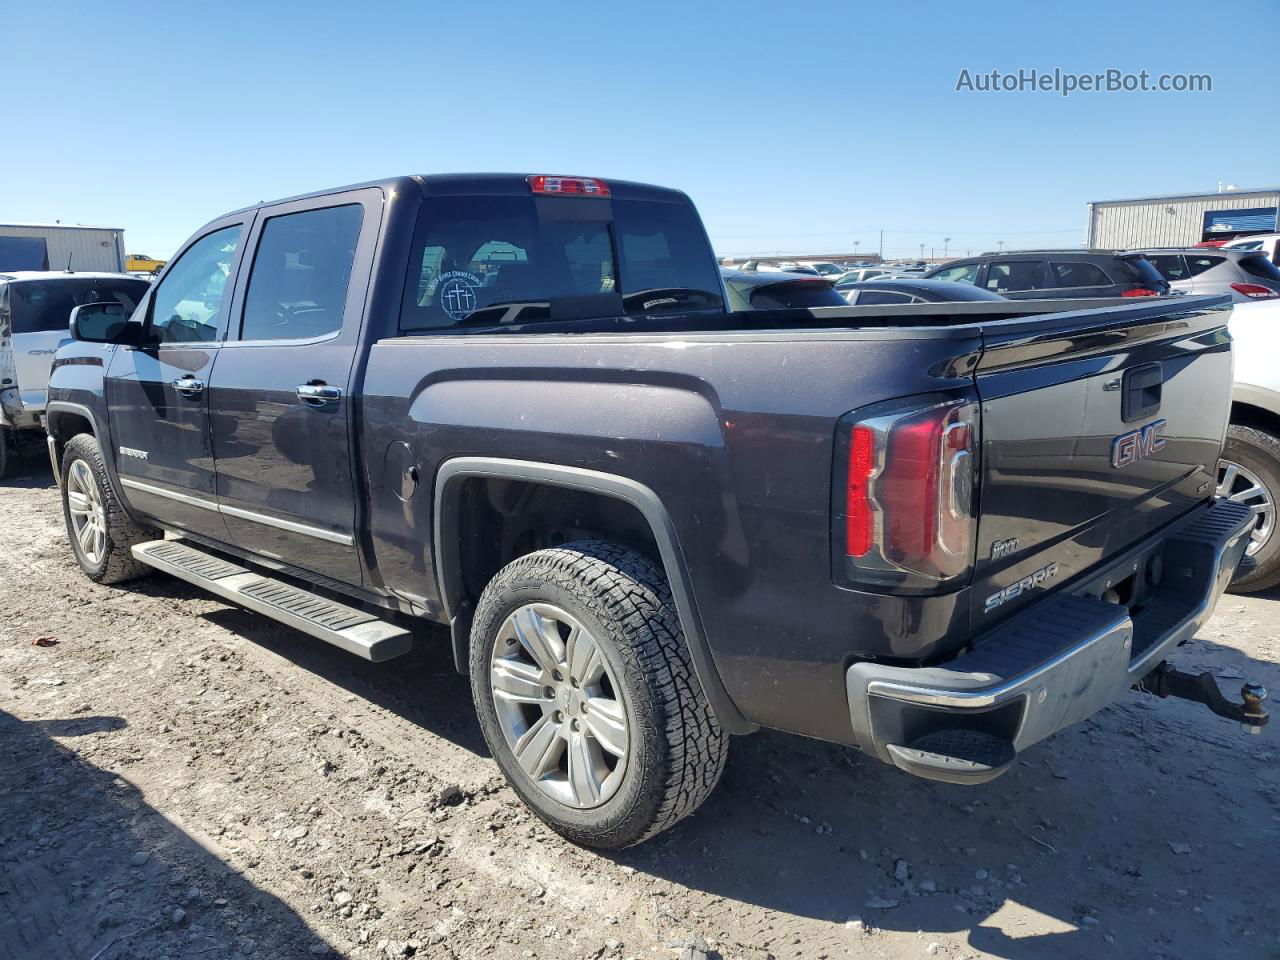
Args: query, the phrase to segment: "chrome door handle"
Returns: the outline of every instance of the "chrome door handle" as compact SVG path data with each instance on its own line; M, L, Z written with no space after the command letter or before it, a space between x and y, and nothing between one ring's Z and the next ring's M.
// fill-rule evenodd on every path
M185 396L193 398L198 396L204 391L205 383L189 375L171 381L172 386L180 393Z
M320 406L338 401L342 395L342 390L338 387L320 383L307 383L298 386L296 390L297 396L306 403L313 406Z

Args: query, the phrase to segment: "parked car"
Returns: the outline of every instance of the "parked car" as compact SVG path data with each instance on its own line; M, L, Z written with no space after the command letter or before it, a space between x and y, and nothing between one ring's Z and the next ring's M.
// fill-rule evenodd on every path
M1012 299L1082 299L1163 295L1169 292L1169 284L1141 253L1075 249L990 252L974 257L950 262L925 274L925 278L970 283Z
M845 306L845 300L827 279L806 274L788 274L772 272L748 272L722 267L720 271L725 283L728 308L732 311L818 307L823 306Z
M1217 462L1231 398L1231 347L1219 296L1057 312L1045 303L980 303L1003 318L902 329L901 310L936 313L931 303L880 313L854 308L726 313L718 267L693 205L682 192L632 183L535 174L404 177L255 205L199 228L127 319L117 304L78 306L53 371L47 417L71 553L89 579L114 584L157 568L375 662L406 653L414 620L448 624L456 667L469 673L481 731L513 790L551 827L580 844L615 848L645 840L697 809L722 775L731 734L769 727L849 745L918 777L982 783L1010 770L1019 752L1143 684L1147 691L1195 698L1201 689L1164 660L1204 624L1245 551L1255 516L1246 505L1213 499ZM1241 704L1200 695L1216 711L1255 728L1267 721L1258 696Z
M0 274L0 479L11 470L19 444L31 438L42 439L46 397L51 364L58 346L70 340L69 321L73 308L85 303L112 302L131 313L148 288L149 282L117 273L70 273L59 271L27 271Z
M1280 535L1276 534L1277 506L1280 501L1280 368L1275 359L1280 356L1280 299L1235 304L1228 325L1234 341L1234 381L1230 421L1220 464L1218 494L1251 507L1259 515L1247 552L1250 563L1231 584L1238 593L1264 590L1280 584Z
M845 268L833 262L819 261L798 261L797 265L803 267L808 267L815 271L821 276L834 280L846 272Z
M128 254L125 263L125 271L132 273L146 273L154 275L158 275L165 265L165 261L156 259L142 254Z
M859 267L845 272L834 281L837 288L877 277L892 275L891 269L884 267Z
M753 259L743 262L738 269L748 272L775 272L798 273L816 276L822 275L816 268L793 261L762 261Z
M866 281L845 285L836 289L849 304L861 306L918 303L933 303L988 300L993 301L1008 301L1003 296L977 287L945 281L919 278L898 278L882 277Z
M1224 249L1236 249L1262 252L1274 265L1280 265L1280 233L1265 234L1239 237L1223 244Z
M1225 246L1212 251L1201 249L1152 249L1141 251L1170 284L1173 293L1229 294L1234 302L1280 297L1280 271L1262 251L1237 249Z

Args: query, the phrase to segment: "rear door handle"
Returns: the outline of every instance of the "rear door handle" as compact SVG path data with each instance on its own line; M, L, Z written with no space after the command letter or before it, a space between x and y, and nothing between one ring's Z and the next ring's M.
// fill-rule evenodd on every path
M298 386L296 390L297 396L306 403L313 406L322 406L329 403L337 402L342 396L342 391L339 387L327 385L322 382L310 382Z
M205 382L196 379L190 375L185 376L171 381L172 386L180 393L186 397L193 398L200 396L203 392L205 388Z

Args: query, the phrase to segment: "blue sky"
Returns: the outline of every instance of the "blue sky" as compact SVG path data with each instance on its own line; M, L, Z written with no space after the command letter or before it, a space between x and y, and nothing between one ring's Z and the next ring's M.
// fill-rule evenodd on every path
M8 2L1 74L6 134L0 154L0 220L81 222L123 226L129 250L167 257L198 225L228 210L266 199L399 173L493 170L584 174L655 182L685 189L698 205L720 253L877 248L882 228L887 256L950 246L951 251L1082 242L1087 200L1216 189L1219 179L1245 187L1280 185L1280 115L1266 51L1280 38L1280 0L1239 0L1225 9L1182 0L1151 4L994 2L830 3L564 3L450 2L390 3L42 4ZM957 93L959 72L1055 68L1080 73L1106 70L1212 74L1213 93Z

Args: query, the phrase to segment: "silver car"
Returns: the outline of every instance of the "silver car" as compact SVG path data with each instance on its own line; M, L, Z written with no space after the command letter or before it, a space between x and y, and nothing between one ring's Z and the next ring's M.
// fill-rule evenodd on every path
M70 340L69 325L71 310L86 303L110 302L122 305L126 313L131 313L148 289L149 281L122 274L49 271L23 271L10 273L0 272L0 478L8 471L18 441L34 430L43 441L43 417L52 359L60 344Z
M1173 293L1200 294L1231 294L1233 302L1248 302L1280 297L1280 270L1260 251L1219 247L1215 248L1155 249L1141 251L1169 283Z

